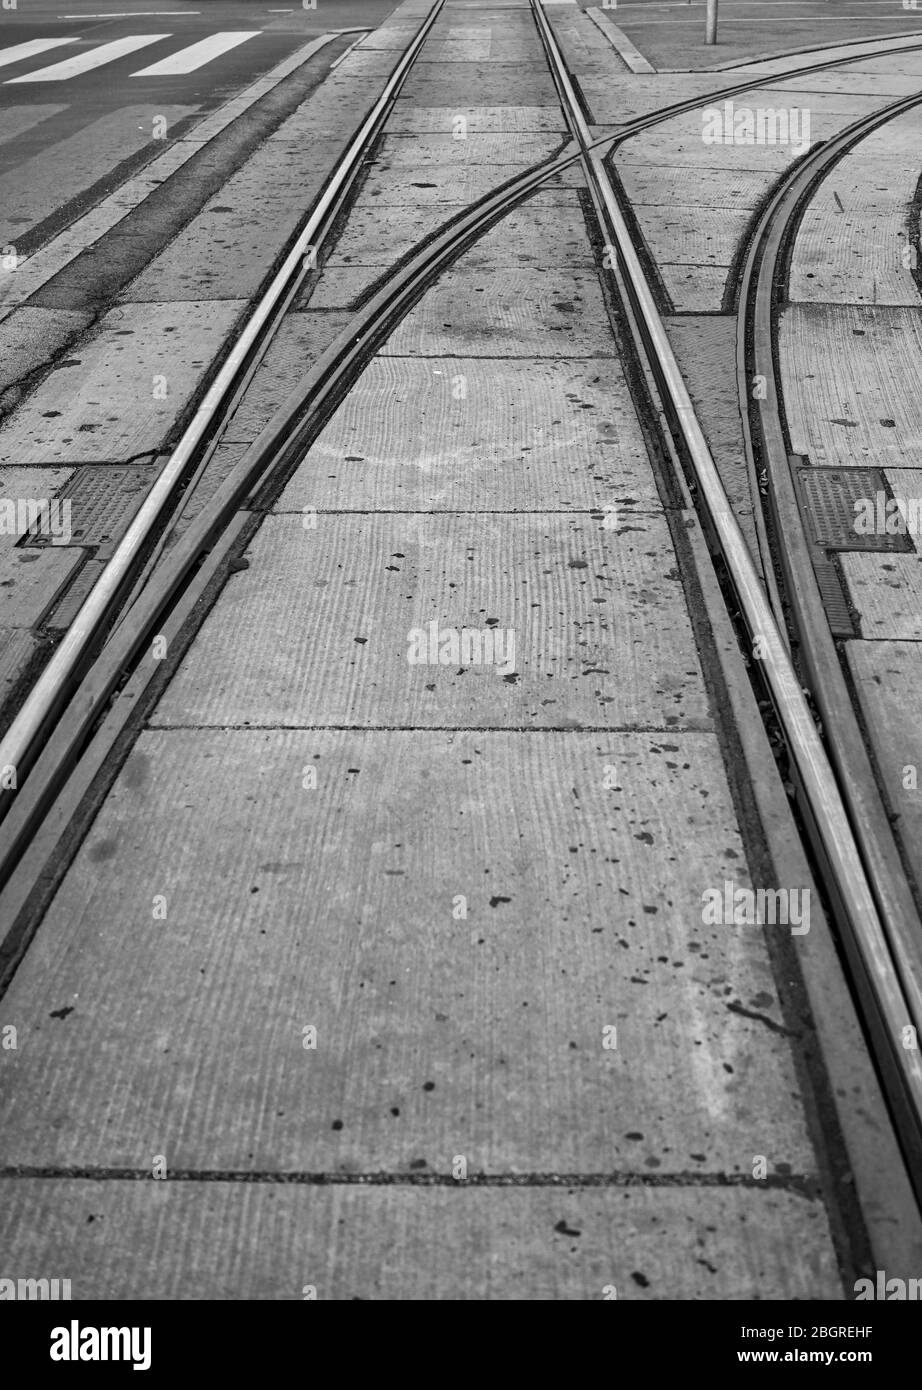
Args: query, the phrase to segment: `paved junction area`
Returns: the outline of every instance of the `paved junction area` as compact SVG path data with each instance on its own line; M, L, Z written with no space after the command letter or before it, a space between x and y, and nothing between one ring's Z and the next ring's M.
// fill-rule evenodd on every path
M705 5L501 0L320 0L308 9L215 3L115 10L48 1L0 14L0 1129L0 1274L71 1278L74 1299L851 1300L862 1277L922 1277L919 1015L922 979L919 681L922 494L919 237L922 12L874 1L721 4L717 45L704 44Z

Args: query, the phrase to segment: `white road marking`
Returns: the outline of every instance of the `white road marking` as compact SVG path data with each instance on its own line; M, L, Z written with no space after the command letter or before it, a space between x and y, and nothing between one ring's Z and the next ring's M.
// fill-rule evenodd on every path
M168 11L149 11L115 12L88 14L67 14L58 16L58 18L72 20L118 18L130 18L160 16L176 16L201 15L201 11L181 10L170 10Z
M256 36L262 31L228 31L218 33L195 43L148 67L132 74L133 77L161 76L185 74L197 69L231 49Z
M152 35L129 36L81 53L69 59L29 74L13 79L8 79L6 84L65 80L77 76L120 58L143 47L170 37L169 33Z
M61 45L74 43L78 40L71 38L56 38L54 39L38 39L22 43L13 47L0 50L0 66L11 64Z

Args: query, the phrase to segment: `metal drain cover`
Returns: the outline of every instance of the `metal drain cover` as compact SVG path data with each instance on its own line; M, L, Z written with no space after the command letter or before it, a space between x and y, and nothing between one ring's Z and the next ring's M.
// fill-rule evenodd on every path
M149 465L91 465L77 468L54 500L62 504L69 503L69 544L102 547L116 543L127 528L159 472L159 467ZM53 539L39 522L26 533L20 544L27 547L45 547L51 545Z
M806 466L795 469L802 506L810 523L814 543L823 550L881 552L912 552L915 548L906 527L914 519L890 508L888 517L902 516L903 531L890 533L884 529L888 518L887 503L893 501L893 493L882 471L873 467L835 468Z

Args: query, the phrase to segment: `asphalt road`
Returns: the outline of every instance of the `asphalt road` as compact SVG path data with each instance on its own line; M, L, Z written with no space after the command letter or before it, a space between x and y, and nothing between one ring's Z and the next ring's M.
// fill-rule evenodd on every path
M393 0L318 0L314 9L195 0L187 5L153 0L30 0L27 4L14 10L0 9L0 247L33 248L59 223L62 210L103 181L124 176L131 164L161 150L180 122L220 104L319 34L333 30L377 26L394 8Z

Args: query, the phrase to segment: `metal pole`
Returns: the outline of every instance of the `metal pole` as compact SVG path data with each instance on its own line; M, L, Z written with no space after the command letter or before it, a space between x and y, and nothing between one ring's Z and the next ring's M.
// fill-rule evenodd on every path
M716 44L717 40L717 30L718 0L707 0L706 25L706 44L711 45Z

